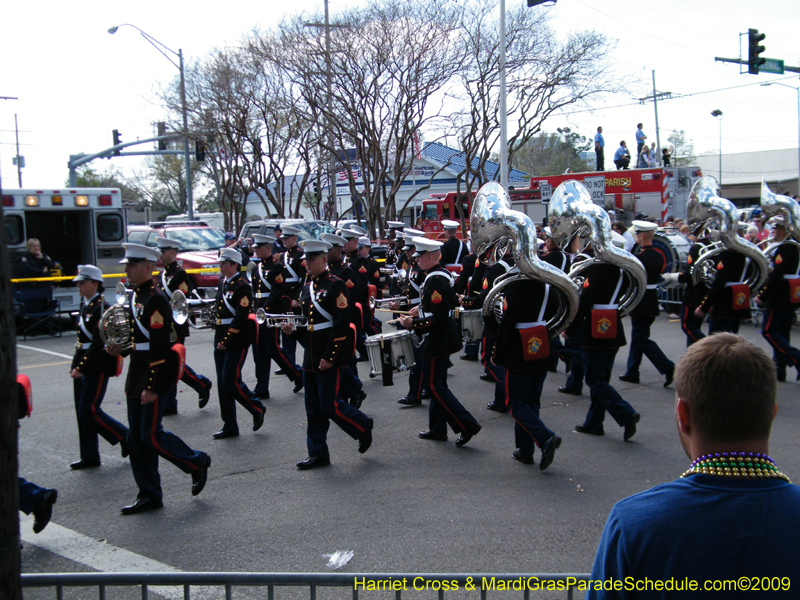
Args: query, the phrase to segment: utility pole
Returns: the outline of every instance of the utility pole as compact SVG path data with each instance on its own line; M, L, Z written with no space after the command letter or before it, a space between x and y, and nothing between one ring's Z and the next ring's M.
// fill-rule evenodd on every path
M18 116L15 112L15 126L16 148L16 153L15 162L17 167L18 173L18 183L20 188L22 188L22 175L21 170L24 165L24 158L20 156L19 139Z
M655 70L652 71L653 91L653 95L638 99L640 100L640 104L645 104L648 100L653 100L655 113L656 137L657 148L656 151L656 164L661 165L660 157L661 157L660 132L658 118L657 103L658 99L671 99L673 93L669 92L657 92L655 80Z

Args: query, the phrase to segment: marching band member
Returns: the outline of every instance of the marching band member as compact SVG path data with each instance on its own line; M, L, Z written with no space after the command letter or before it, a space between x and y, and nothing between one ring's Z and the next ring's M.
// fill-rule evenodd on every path
M782 382L786 380L786 365L795 367L798 371L797 380L800 381L800 350L790 345L792 323L795 321L795 312L800 304L800 254L796 243L786 243L787 231L782 215L772 218L772 235L775 241L781 243L774 253L772 259L772 267L764 287L755 300L756 304L765 310L762 335L773 348L773 360L776 365L777 379Z
M459 435L455 443L459 447L465 445L481 430L481 426L475 419L460 403L447 386L447 363L451 354L461 348L461 337L451 313L456 305L452 275L440 266L442 243L417 236L414 240L419 265L425 275L420 304L413 312L414 316L402 315L399 320L403 326L425 336L422 347L423 377L432 397L429 416L429 430L418 434L424 440L447 441L447 424Z
M375 298L381 298L381 280L379 266L377 262L371 255L372 244L368 237L361 236L358 240L358 251L360 259L359 264L367 267L368 299L372 294L373 288ZM367 335L375 335L381 333L382 328L379 320L375 318L374 311L369 305L369 301L367 301L367 305L364 310L363 320L363 326L364 330Z
M265 408L263 404L242 380L242 367L246 359L251 340L249 331L250 323L249 315L253 306L252 288L240 271L241 265L241 254L237 251L226 248L220 251L220 272L223 278L216 295L216 303L217 319L214 338L214 357L217 375L218 389L223 425L221 430L213 434L213 439L222 439L239 435L235 404L237 400L253 417L253 431L258 431L264 423Z
M441 265L448 270L458 273L461 267L461 261L468 253L467 247L465 243L457 237L457 231L459 227L459 222L451 220L443 220L442 225L448 239L444 242L441 251Z
M276 314L287 312L287 301L282 295L284 290L283 284L288 275L286 268L275 260L271 252L276 240L273 236L254 234L254 254L260 260L253 274L252 286L255 303L254 309L263 308L267 314ZM281 345L281 332L279 328L269 328L262 324L256 341L253 345L253 356L257 383L253 393L261 400L269 399L269 384L272 359L278 366L280 371L287 376L294 385L293 393L299 392L303 388L302 373L299 366L291 358L288 353Z
M361 316L360 312L352 300L358 278L353 270L342 261L343 248L347 241L344 237L325 233L320 238L331 245L328 251L327 263L329 272L344 282L348 292L348 300L350 308L350 322L355 326L359 323ZM342 376L341 397L348 400L356 409L360 407L367 395L363 390L363 384L359 377L355 352L349 356L348 367L342 369Z
M554 266L563 272L568 273L571 265L570 256L565 252L561 250L552 238L550 228L547 227L542 230L543 243L541 253L541 259L545 262ZM573 350L565 348L559 335L550 339L551 349L555 352L559 359L563 360L566 366L566 371L570 373L573 356ZM551 366L551 372L557 372L557 360L555 365Z
M297 300L306 278L306 269L302 257L303 252L297 243L299 231L295 228L288 225L283 228L280 238L286 250L283 261L288 273L283 285L284 287L283 294L289 298L290 302ZM296 340L292 337L283 336L283 347L288 353L291 358L292 363L296 363Z
M359 317L355 324L357 329L356 336L356 349L359 361L369 360L365 343L367 334L364 328L365 317L369 312L368 300L369 296L368 281L369 276L368 265L361 257L358 252L358 240L365 231L357 226L351 226L347 228L338 230L337 235L346 239L343 249L343 262L352 269L356 276L356 286L350 292L351 299L357 306Z
M492 364L491 359L497 331L497 322L493 319L485 319L482 341L481 362L491 378L495 383L495 392L494 399L486 405L487 409L505 414L508 410L506 404L507 397L504 383L505 379L504 367ZM516 265L510 246L506 246L505 255L493 265L487 267L477 296L470 296L462 298L461 303L466 309L477 309L482 308L485 299L497 279L511 270Z
M642 299L630 312L631 322L631 340L626 373L619 376L619 380L631 383L639 383L640 378L639 369L644 354L665 378L664 387L668 387L673 381L675 364L667 358L656 342L650 338L650 328L659 314L658 283L666 266L666 256L652 245L657 224L638 220L632 223L635 229L637 244L641 249L636 256L644 266L647 274L647 288Z
M685 267L679 275L677 281L685 285L681 314L681 328L686 335L687 341L687 347L705 337L702 328L703 319L695 315L695 309L700 306L708 293L708 288L701 279L694 285L692 273L693 266L699 258L702 250L710 243L704 225L699 225L703 231L700 238L691 246Z
M398 404L405 406L420 406L423 398L428 397L423 380L422 345L412 344L412 349L414 357L414 364L409 375L409 389L406 395L398 400ZM411 258L407 270L406 301L393 308L405 311L417 310L421 301L421 291L425 275L415 259ZM409 236L403 249L409 256L415 254L416 248L414 240L415 236L411 234L405 234Z
M502 364L505 369L505 386L508 395L507 406L515 422L515 434L516 448L511 457L525 464L533 464L534 444L542 450L540 470L544 470L552 463L556 449L560 447L562 439L544 425L539 416L541 395L548 370L558 362L558 356L548 345L549 333L545 324L558 311L558 299L556 293L550 294L551 286L540 281L525 278L510 283L504 288L503 314L498 329L492 357L492 363Z
M641 416L619 394L610 384L610 379L615 357L620 347L627 343L619 314L618 300L622 295L623 269L613 264L601 262L587 267L584 272L585 277L580 296L580 305L575 319L567 329L567 336L581 336L582 359L585 372L585 381L591 392L591 404L583 424L575 426L575 432L596 435L604 435L603 421L607 410L624 431L624 440L628 441L636 432L636 426ZM624 247L624 239L619 234L611 233L616 245Z
M74 398L79 434L80 460L70 464L70 468L74 470L100 466L98 434L112 445L120 444L123 459L129 456L128 429L103 411L101 407L110 377L117 376L117 359L106 354L99 332L101 318L108 305L103 296L104 289L102 271L94 265L78 265L78 274L75 278L82 301L78 321L76 351L71 366L70 375L73 380Z
M176 383L170 370L171 352L170 333L172 322L172 312L169 304L153 283L152 272L161 253L156 249L137 244L123 244L125 251L124 263L127 280L133 289L130 302L132 341L133 345L125 388L129 423L130 463L139 492L135 502L121 509L123 516L163 507L158 462L159 455L192 477L192 495L198 495L205 486L211 460L209 454L193 450L174 434L164 430L161 422L167 393ZM113 356L121 355L121 346L107 346L107 352ZM240 256L236 250L226 250Z
M473 251L469 253L462 261L461 269L455 287L456 295L460 302L461 297L471 295L470 287L473 281L478 282L482 282L486 266ZM478 339L470 342L465 342L464 352L458 357L463 360L478 361L480 342Z
M177 241L162 237L158 237L157 242L158 248L161 252L161 260L165 267L158 280L161 289L169 302L173 292L179 290L188 297L196 287L194 281L177 261L177 255L180 245ZM199 399L199 407L204 408L209 402L212 383L207 377L198 374L185 363L181 381L198 393ZM164 415L172 415L177 414L177 385L168 395L165 401ZM188 321L181 325L173 323L174 328L178 343L183 344L190 333L190 328Z
M734 287L742 283L747 266L748 258L743 254L734 250L725 248L717 257L716 270L713 281L706 296L700 306L695 309L695 316L701 319L710 311L708 335L722 331L733 333L738 333L740 322L751 319L749 295L745 298L745 294L734 294Z
M358 440L358 451L363 454L368 450L372 442L373 421L356 408L342 401L336 396L341 383L341 373L353 352L353 338L349 324L350 318L350 301L345 283L327 271L327 254L331 244L317 240L303 240L301 245L305 251L305 264L311 279L303 287L300 302L302 313L307 319L308 328L298 329L296 335L307 335L303 366L305 381L305 403L308 421L307 430L308 458L296 464L298 469L305 470L330 465L329 449L326 442L330 419L354 439ZM286 324L282 329L288 334L292 334L292 325Z

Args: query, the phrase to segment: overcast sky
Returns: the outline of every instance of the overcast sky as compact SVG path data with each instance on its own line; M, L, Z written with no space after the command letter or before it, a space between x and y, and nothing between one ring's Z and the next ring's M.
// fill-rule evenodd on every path
M177 70L132 28L122 28L113 36L106 33L109 26L132 22L174 50L182 48L187 61L200 59L216 46L235 45L252 27L271 28L287 11L322 12L322 0L295 0L289 4L243 0L179 2L143 0L133 3L86 0L67 2L18 2L6 4L0 24L0 95L20 98L0 101L0 171L4 188L19 188L12 158L15 154L14 115L19 115L20 152L26 159L22 187L62 187L68 174L67 163L70 153L93 153L111 146L113 128L121 130L124 142L155 136L151 125L165 116L154 92L176 75ZM652 91L651 72L655 70L658 92L671 92L675 98L658 104L662 143L672 130L685 129L699 154L719 148L719 123L710 111L722 110L722 153L798 148L798 91L777 86L761 87L760 83L776 80L797 88L798 74L741 76L738 65L714 62L714 56L739 57L739 33L753 27L767 34L765 57L784 59L787 65L800 65L800 3L795 0L768 0L756 3L749 0L559 0L555 6L529 9L547 11L559 36L576 29L595 29L620 42L609 58L619 65L620 73L639 82L626 94L610 96L595 104L593 110L554 117L544 125L549 132L566 125L589 136L602 124L607 144L607 163L621 138L633 146L636 122L642 122L650 140L655 140L654 104L639 105L636 99ZM332 0L331 13L359 4L359 0ZM136 159L114 159L112 164L129 172L137 165ZM94 165L104 170L110 161L100 160ZM747 53L745 36L741 52Z

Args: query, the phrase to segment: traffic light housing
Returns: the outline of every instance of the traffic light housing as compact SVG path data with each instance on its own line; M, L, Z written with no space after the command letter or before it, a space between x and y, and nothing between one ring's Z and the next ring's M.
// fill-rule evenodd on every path
M319 201L321 197L318 185L315 181L313 184L313 190L314 198L318 201Z
M197 140L195 143L195 158L197 162L204 162L206 153L206 146L204 142Z
M760 56L766 48L760 43L765 39L766 35L760 32L756 29L748 29L748 74L759 74L759 68L766 63L766 58Z
M112 133L113 146L117 146L122 143L120 134L119 130L114 129ZM121 155L120 149L116 149L112 152L116 157Z
M166 124L163 122L157 122L157 133L158 137L162 137L166 135ZM159 151L167 150L167 141L159 138L158 143L158 147L157 145Z

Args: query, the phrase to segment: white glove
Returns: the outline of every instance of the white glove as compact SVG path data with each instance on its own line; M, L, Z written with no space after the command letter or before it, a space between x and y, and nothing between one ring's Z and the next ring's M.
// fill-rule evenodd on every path
M663 279L668 283L666 284L675 284L679 283L679 281L680 273L666 273L662 275Z

